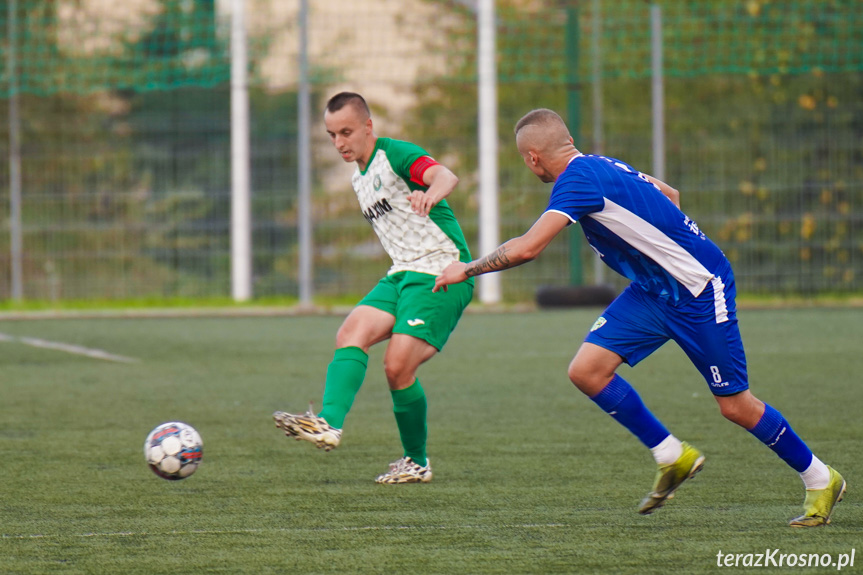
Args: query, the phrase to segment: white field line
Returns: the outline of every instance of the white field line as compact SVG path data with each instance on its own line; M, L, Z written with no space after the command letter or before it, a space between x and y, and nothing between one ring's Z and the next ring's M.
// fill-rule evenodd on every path
M176 530L161 532L114 532L67 534L4 534L0 535L0 539L28 540L33 539L57 539L69 537L86 538L150 537L159 536L230 535L275 533L320 532L345 532L414 530L419 531L445 531L499 529L552 529L569 527L561 523L548 523L546 524L514 524L492 525L438 525L416 526L359 526L304 528L260 528L217 530Z
M72 354L109 361L129 363L136 363L140 361L138 359L112 354L100 349L96 349L70 344L59 342L54 342L37 338L27 337L21 337L0 333L0 342L19 343L33 347L60 351Z

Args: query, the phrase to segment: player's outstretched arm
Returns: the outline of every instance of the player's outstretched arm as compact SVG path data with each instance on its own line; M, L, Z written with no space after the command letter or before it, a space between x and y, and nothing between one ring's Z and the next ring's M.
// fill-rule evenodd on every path
M434 292L445 289L447 285L464 281L469 277L511 268L528 262L536 258L548 245L555 236L569 224L569 218L557 212L546 212L537 221L524 235L509 240L500 246L490 254L468 263L458 262L449 265L435 280Z
M426 170L423 176L423 183L428 186L427 190L424 192L418 190L413 192L410 197L411 205L414 212L422 216L427 216L433 207L450 195L450 194L458 183L459 179L454 173L444 166L440 164L436 164Z

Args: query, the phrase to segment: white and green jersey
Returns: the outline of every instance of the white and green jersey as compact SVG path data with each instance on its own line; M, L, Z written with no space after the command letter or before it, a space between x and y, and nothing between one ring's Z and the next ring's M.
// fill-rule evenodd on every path
M470 261L471 257L462 231L445 199L433 207L427 217L420 216L413 212L409 198L413 190L424 190L428 187L411 180L410 169L416 160L429 154L415 144L387 138L378 138L370 160L364 171L356 170L352 179L352 184L358 198L364 217L372 226L393 263L387 275L403 271L412 271L437 275L448 265L454 261Z

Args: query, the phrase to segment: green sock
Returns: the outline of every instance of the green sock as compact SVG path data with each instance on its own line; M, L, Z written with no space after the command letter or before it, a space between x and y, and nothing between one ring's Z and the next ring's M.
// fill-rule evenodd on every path
M407 388L399 390L391 390L393 402L393 409L399 430L402 443L405 451L405 455L421 466L427 465L426 447L427 437L427 403L424 391L417 378L412 385Z
M319 415L325 419L330 426L340 429L344 426L344 421L363 382L368 362L368 355L358 347L343 347L335 350L333 360L328 366L323 401L323 408Z

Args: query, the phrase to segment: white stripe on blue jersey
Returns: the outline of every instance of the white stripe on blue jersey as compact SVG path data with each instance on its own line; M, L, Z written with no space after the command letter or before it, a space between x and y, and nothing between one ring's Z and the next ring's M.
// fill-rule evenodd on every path
M716 276L711 281L714 293L714 306L716 323L722 323L728 320L728 312L725 294L725 285L720 277Z
M634 213L606 198L604 210L586 215L600 223L627 243L657 263L688 289L693 296L699 295L714 276L694 257L664 233Z
M700 231L695 223L682 212L653 184L641 173L619 160L593 155L582 155L574 158L556 181L546 210L561 213L574 222L579 222L590 244L608 266L651 293L677 301L682 297L697 297L712 279L730 267L722 251Z

